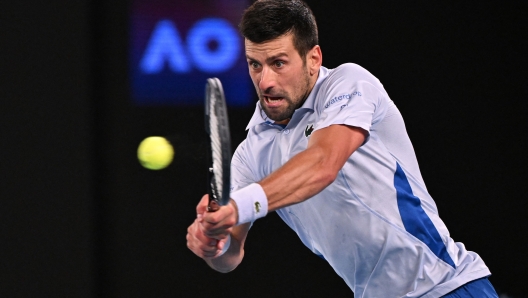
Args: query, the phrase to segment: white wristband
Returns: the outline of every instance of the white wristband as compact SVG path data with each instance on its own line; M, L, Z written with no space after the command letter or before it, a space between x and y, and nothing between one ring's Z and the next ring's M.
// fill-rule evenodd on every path
M268 210L268 202L267 197L264 191L261 186L257 183L253 183L241 189L231 193L230 196L235 202L237 206L238 212L238 220L237 225L250 222L253 222L257 219L263 217L267 214Z
M229 234L222 250L221 251L216 257L222 256L228 249L230 245L231 240L231 236Z

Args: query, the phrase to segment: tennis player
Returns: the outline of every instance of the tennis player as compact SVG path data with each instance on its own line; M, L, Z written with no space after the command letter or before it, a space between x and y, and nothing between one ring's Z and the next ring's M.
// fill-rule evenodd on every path
M331 69L323 67L315 18L307 5L299 0L262 0L256 2L245 11L239 28L245 39L245 48L249 72L259 97L254 114L247 127L247 138L239 145L232 159L232 183L231 202L216 212L205 212L209 198L205 195L197 206L197 218L188 229L187 242L189 248L216 270L228 273L243 260L245 239L252 223L274 210L298 235L303 243L314 253L324 258L343 279L357 297L499 297L487 278L491 273L479 255L466 249L462 243L454 241L439 216L435 203L427 191L402 116L378 79L362 67L350 63Z

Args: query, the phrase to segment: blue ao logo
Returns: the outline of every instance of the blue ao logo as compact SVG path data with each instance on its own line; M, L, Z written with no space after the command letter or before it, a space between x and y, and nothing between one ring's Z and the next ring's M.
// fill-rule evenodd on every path
M227 71L233 67L236 62L240 57L241 48L238 33L231 23L226 20L219 18L205 18L194 24L189 31L187 37L187 43L185 44L175 23L166 19L160 21L156 24L140 62L139 66L143 74L156 74L162 72L167 63L170 70L175 73L189 73L193 70L193 66L203 73L219 73ZM209 45L212 41L216 44L216 48L212 50Z

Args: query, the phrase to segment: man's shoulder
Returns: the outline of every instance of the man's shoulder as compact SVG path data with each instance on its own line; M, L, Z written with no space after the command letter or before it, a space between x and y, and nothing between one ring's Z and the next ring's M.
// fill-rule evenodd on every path
M334 70L345 71L358 71L365 70L362 66L358 65L359 64L348 62L350 63L344 63L335 68Z
M232 156L232 162L236 161L247 160L248 157L252 151L249 147L248 149L248 142L246 137L236 148Z
M344 63L335 68L331 70L329 74L328 79L334 79L337 77L342 77L342 76L356 80L368 80L373 79L378 80L368 70L361 66L357 64L353 63Z
M359 85L366 86L372 86L376 89L381 91L385 90L384 89L383 85L377 77L376 77L366 69L358 64L352 63L345 63L333 69L329 70L328 74L325 79L325 82L321 85L324 86L321 90L331 91L335 89L350 88L355 88Z
M360 81L365 82L371 82L378 81L373 75L360 65L353 63L344 63L333 69L325 69L326 71L325 75L317 91L317 98L324 98L325 101L338 94L336 93L346 93L356 86Z
M235 151L235 155L238 152L239 153L245 150L246 150L247 144L248 144L247 137L246 138L242 140L236 148ZM249 135L249 132L248 133Z

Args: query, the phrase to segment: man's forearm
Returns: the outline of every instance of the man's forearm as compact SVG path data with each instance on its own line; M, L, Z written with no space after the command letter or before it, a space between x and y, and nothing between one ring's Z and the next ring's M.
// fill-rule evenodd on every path
M268 199L268 210L269 212L291 205L301 202L313 196L321 191L335 180L335 173L324 163L324 151L318 148L312 148L301 152L295 156L280 168L261 181L259 183L264 190Z
M315 195L320 192L335 180L339 171L353 152L364 142L366 136L366 132L359 128L342 125L333 125L313 133L307 149L297 154L281 167L270 175L259 182L267 196L268 202L268 211L273 211L289 205L299 203Z
M242 260L244 252L240 247L240 244L234 238L231 242L230 246L226 252L221 256L214 258L209 258L205 259L206 263L213 269L222 273L227 273L235 269L239 265Z
M236 227L233 230L229 247L226 252L222 255L218 257L214 258L205 258L206 263L213 269L220 272L225 273L229 272L235 269L241 262L244 256L244 242L250 227L250 222Z

